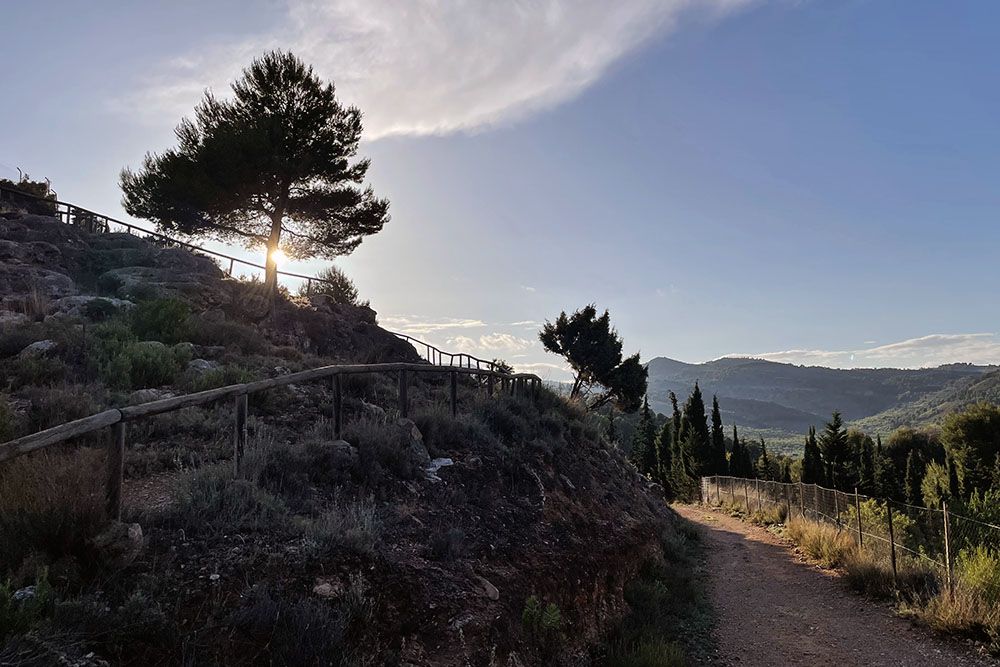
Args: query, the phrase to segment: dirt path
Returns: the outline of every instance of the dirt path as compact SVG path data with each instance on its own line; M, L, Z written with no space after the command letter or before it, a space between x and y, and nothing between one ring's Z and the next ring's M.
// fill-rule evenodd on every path
M677 506L677 512L700 526L706 541L712 600L718 614L718 641L722 665L820 665L935 666L995 665L999 663L971 653L965 646L938 641L927 632L896 616L889 608L850 592L837 577L803 561L775 535L723 514L692 506Z

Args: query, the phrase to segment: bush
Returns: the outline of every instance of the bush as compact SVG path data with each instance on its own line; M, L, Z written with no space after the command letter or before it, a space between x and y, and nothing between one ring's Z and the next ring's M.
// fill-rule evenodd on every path
M17 420L16 415L9 402L9 397L5 394L0 393L0 443L5 442L15 437L17 430Z
M43 451L7 462L0 469L0 575L14 573L29 555L38 555L50 562L66 556L85 558L90 554L86 542L99 532L106 520L103 480L104 456L100 451L84 449L68 454L60 454Z
M305 533L315 556L329 556L341 549L357 555L369 557L374 554L375 547L381 534L381 523L374 503L371 497L354 502L334 501L326 511L306 526Z
M103 322L110 319L119 313L119 307L107 299L97 298L85 303L82 308L82 314L88 319L94 322Z
M68 368L65 362L58 358L40 355L26 355L11 360L5 363L12 390L27 386L48 386L64 381L68 374Z
M431 456L437 457L450 452L469 451L475 444L479 450L486 443L498 443L496 436L481 424L468 415L452 416L449 408L437 406L414 413L412 419L420 431Z
M0 642L10 636L25 633L36 625L50 614L55 600L55 594L47 578L47 571L43 568L38 574L32 590L32 594L19 598L15 596L16 588L9 579L5 581L0 581ZM12 663L0 662L0 664L14 664Z
M247 383L259 379L251 369L237 365L226 365L221 368L208 371L192 377L187 381L187 389L192 392L203 391L229 385Z
M439 560L453 560L461 556L464 549L465 531L459 528L450 528L450 529L438 531L431 536L429 543L430 555L432 559Z
M287 532L289 525L289 514L283 501L259 488L251 481L244 479L234 479L231 470L222 466L195 471L185 478L176 491L174 502L160 519L165 523L193 534L237 532Z
M235 348L244 355L258 355L263 354L269 349L269 344L257 331L250 327L229 321L214 321L203 318L191 318L190 342L198 345L211 346L223 346L229 348Z
M108 385L126 389L140 389L172 384L185 367L191 355L183 348L170 348L150 342L136 342L125 347L119 355L110 361L105 374L105 380Z
M854 541L849 534L831 525L797 518L790 521L786 526L786 535L801 548L803 552L827 568L833 568L843 565L846 559L856 549Z
M683 649L675 642L668 642L656 639L651 639L629 645L625 644L618 644L612 647L602 664L606 667L683 667L688 664Z
M373 484L379 481L383 469L387 469L401 479L412 479L417 476L418 468L407 453L408 443L407 434L396 424L382 423L363 418L348 423L343 430L343 438L357 448L358 452L360 472L368 482Z
M32 387L22 390L21 395L29 400L30 405L27 411L26 427L30 433L41 430L96 413L100 407L94 398L100 399L103 393L101 389L92 385L67 384L56 387Z
M187 303L178 299L161 298L142 302L132 311L131 317L132 329L138 337L144 340L156 340L169 344L174 344L186 341L190 338L192 328L190 323L191 315L190 308Z
M299 295L314 294L324 294L333 298L335 302L352 305L359 305L357 288L351 279L338 267L333 265L319 272L316 276L318 280L313 282L311 292L307 292L307 286L304 284L299 287Z
M553 603L544 604L537 596L531 595L526 599L522 614L522 624L533 638L544 647L549 647L558 640L563 623L562 615L558 606Z

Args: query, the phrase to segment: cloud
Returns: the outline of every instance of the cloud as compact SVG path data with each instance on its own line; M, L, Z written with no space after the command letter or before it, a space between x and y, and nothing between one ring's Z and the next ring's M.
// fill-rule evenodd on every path
M476 339L461 335L450 338L446 341L446 345L451 349L469 354L484 353L496 355L501 354L508 354L526 351L534 346L534 341L518 337L508 333L495 332L490 334L483 335Z
M335 81L341 98L365 111L366 138L400 135L441 134L511 122L570 100L592 85L614 65L656 37L672 31L687 12L714 18L749 4L752 0L588 0L470 1L407 0L286 0L286 20L269 32L179 55L151 73L137 92L114 100L114 106L131 114L145 114L148 121L176 123L182 115L188 115L204 89L211 88L221 95L251 58L271 48L289 49L313 65L321 76Z
M521 288L525 291L533 293L537 291L536 287L530 286L526 286L522 285Z
M1000 364L1000 335L993 333L970 333L966 334L934 334L874 347L851 350L807 350L801 349L757 354L727 355L733 357L750 357L795 364L824 366L836 368L870 368L881 367L912 368L933 367L951 363L970 363L984 365Z
M552 363L542 362L534 363L517 363L513 364L514 372L529 373L533 373L545 379L569 380L573 378L572 370L567 366Z
M485 327L486 323L477 319L441 318L430 320L423 319L416 316L400 315L381 316L381 325L388 329L409 335L415 336L449 330Z

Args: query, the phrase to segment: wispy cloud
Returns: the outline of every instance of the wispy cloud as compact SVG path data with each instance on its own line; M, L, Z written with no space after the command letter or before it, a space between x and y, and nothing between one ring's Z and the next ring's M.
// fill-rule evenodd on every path
M911 368L932 367L952 363L970 363L984 365L1000 364L1000 335L993 333L971 333L967 334L934 334L879 346L849 350L835 350L801 349L753 354L726 355L736 357L750 357L782 362L806 365L818 365L836 368L865 368L884 367Z
M457 336L447 339L446 344L450 349L471 354L479 353L496 354L508 354L526 351L535 345L534 341L518 337L508 333L495 332L474 338L462 335Z
M485 327L486 323L481 320L475 319L447 318L424 319L417 316L405 315L391 315L379 317L381 325L388 329L414 336L457 329L464 329Z
M513 367L516 372L533 373L545 379L560 380L570 380L573 376L571 369L567 366L552 363L540 362L534 363L514 363Z
M367 138L406 134L440 134L510 122L570 100L596 81L615 64L656 37L675 29L686 11L713 18L749 4L751 0L621 0L612 4L603 0L535 0L528 2L397 0L287 0L286 19L272 31L178 55L150 74L138 92L116 99L114 105L159 123L174 122L189 112L207 87L221 94L251 58L270 48L290 49L314 65L322 76L335 80L342 98L364 110Z

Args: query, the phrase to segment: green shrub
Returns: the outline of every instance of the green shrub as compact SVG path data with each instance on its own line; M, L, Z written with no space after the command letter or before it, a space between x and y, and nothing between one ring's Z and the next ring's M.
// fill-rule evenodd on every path
M47 571L43 568L38 574L30 594L18 599L14 596L17 588L10 580L0 581L0 642L10 636L25 633L51 614L55 599L55 594L47 579Z
M650 639L632 644L617 644L613 646L601 664L605 667L683 667L688 664L683 650L678 643L665 641L657 639Z
M174 502L160 518L165 523L194 534L237 532L274 532L280 534L288 531L289 525L289 514L283 501L259 488L251 481L244 479L235 479L230 469L223 467L215 467L195 471L185 478L176 490Z
M531 595L526 599L522 614L522 624L533 638L544 647L549 647L558 640L563 623L562 615L558 606L553 603L544 604L537 596Z
M5 363L12 389L16 389L26 386L48 386L64 381L67 377L69 369L63 359L41 355L28 355L15 358Z
M119 604L109 605L108 600L102 596L91 594L55 603L50 627L55 634L67 634L86 639L87 643L117 654L142 642L152 642L166 637L169 628L167 618L160 604L142 591L135 590Z
M414 413L412 418L423 436L425 445L433 458L455 451L468 451L474 447L480 450L485 443L499 443L495 435L472 417L468 415L452 416L449 408L437 406Z
M106 520L104 492L104 457L102 452L84 449L67 454L44 451L12 460L0 467L0 577L14 573L28 555L38 555L51 562L66 556L84 558L89 555L88 540L99 532Z
M361 556L370 556L374 553L382 528L374 502L371 498L352 502L336 500L318 518L306 524L305 533L314 556L324 557L341 550Z
M189 352L182 347L170 348L152 341L131 342L123 347L118 354L110 359L102 369L102 378L108 386L128 390L156 387L173 383L182 372L190 358Z
M119 313L119 308L109 300L101 298L97 298L87 302L83 306L81 310L83 315L88 319L94 322L103 322L110 319Z
M190 341L195 344L207 346L222 346L239 350L244 355L258 355L263 354L269 349L269 345L259 332L251 327L228 321L214 321L196 317L191 319Z
M27 412L26 427L29 432L34 432L97 413L100 408L96 400L102 399L103 393L100 388L93 385L66 384L52 387L29 387L22 390L19 394L30 402Z
M389 470L398 477L404 479L414 479L417 475L418 469L407 453L408 435L396 424L382 423L365 418L348 422L343 431L343 438L358 449L359 471L369 483L377 483L384 469Z
M226 365L221 368L208 371L192 377L187 383L187 389L192 392L197 392L235 384L241 384L251 382L259 379L252 369L237 365Z
M131 313L132 329L139 338L146 340L157 340L170 345L189 340L192 331L190 308L187 303L178 299L166 298L160 298L139 303Z
M307 291L307 285L303 284L299 289L299 295L314 294L324 294L331 297L337 303L358 305L358 290L352 280L338 267L333 265L320 271L316 276L319 280L313 281L311 291Z

